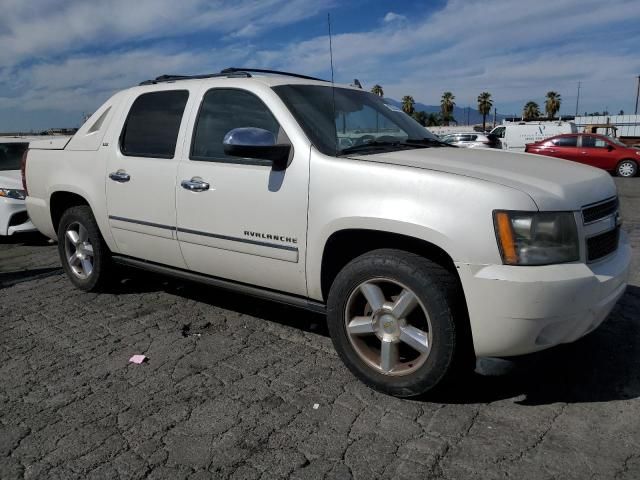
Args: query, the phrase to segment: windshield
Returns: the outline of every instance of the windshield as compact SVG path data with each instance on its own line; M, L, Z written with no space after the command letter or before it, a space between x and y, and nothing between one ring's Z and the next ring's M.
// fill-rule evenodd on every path
M407 145L407 142L416 142L433 141L434 145L440 143L436 137L397 107L384 103L380 97L368 92L328 86L312 85L282 85L273 88L289 109L314 145L324 154L333 156L352 152L357 149L359 153L379 153L382 146L386 149L424 148L426 144ZM366 150L370 144L371 150Z
M618 139L614 137L607 137L608 140L613 143L620 146L627 147L628 147L627 145Z
M504 138L505 134L506 127L502 126L500 127L495 127L490 133L495 135L500 138Z
M21 166L21 156L28 147L28 143L0 143L0 171L16 170L20 170Z

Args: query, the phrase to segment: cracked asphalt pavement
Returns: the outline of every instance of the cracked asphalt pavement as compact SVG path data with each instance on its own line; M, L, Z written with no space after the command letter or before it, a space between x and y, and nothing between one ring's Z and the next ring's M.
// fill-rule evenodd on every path
M474 377L445 392L418 400L401 400L373 392L354 378L341 363L331 345L322 316L147 273L131 272L108 294L86 294L72 288L60 269L55 246L35 234L0 241L0 478L108 478L212 478L257 479L292 478L567 479L640 479L640 179L618 179L624 225L635 247L633 273L627 292L602 327L578 342L514 361L481 360ZM142 365L128 364L129 356L142 353L150 359Z

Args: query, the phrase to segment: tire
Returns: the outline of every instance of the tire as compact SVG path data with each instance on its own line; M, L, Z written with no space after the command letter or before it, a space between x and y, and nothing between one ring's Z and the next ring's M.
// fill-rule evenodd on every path
M328 327L334 346L342 360L355 376L374 389L399 397L409 397L424 394L438 385L463 362L456 359L469 358L466 329L468 322L460 312L461 293L455 275L422 256L398 250L379 249L355 258L340 271L330 289L327 308ZM380 293L385 303L381 307Z
M84 291L98 291L104 287L112 269L111 254L100 232L96 221L90 207L86 205L72 207L65 211L61 218L58 229L58 249L62 266L73 285Z
M638 171L638 166L637 162L631 159L624 159L620 161L616 168L616 175L622 177L633 177L637 175Z

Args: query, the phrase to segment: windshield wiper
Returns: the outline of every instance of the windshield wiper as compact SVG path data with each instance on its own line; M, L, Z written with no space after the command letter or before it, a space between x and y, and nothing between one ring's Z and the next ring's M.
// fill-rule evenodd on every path
M452 145L442 141L435 139L425 137L421 139L407 139L404 143L408 145L436 146L437 147L449 147L458 148L454 145Z
M363 151L370 150L384 150L388 148L394 148L398 147L403 148L427 148L429 145L422 143L415 143L396 141L373 141L345 148L340 150L341 155Z

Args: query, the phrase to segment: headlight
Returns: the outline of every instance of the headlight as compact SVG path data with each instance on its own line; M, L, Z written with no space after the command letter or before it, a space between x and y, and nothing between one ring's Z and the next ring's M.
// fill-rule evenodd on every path
M575 218L573 212L552 212L546 213L533 212L494 211L494 224L497 238L504 265L543 265L570 262L579 260L579 245Z
M0 188L0 197L12 198L13 199L23 200L27 197L24 190L16 189L12 189Z

